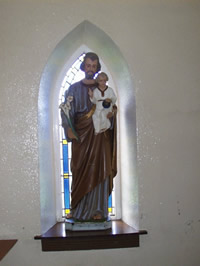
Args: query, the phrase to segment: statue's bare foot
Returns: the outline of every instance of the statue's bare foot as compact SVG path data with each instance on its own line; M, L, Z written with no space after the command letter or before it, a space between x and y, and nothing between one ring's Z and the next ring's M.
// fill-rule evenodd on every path
M73 217L71 213L67 214L66 217L67 219L71 219Z
M96 220L102 220L102 215L101 214L97 214L95 215L94 215L93 219Z

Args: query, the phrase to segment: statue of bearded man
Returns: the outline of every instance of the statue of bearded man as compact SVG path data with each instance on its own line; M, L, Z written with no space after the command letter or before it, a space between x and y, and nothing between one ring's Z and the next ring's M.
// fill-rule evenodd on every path
M71 212L67 216L67 218L72 218L83 221L92 220L90 219L98 220L107 219L108 213L108 199L113 187L113 179L117 173L116 164L116 112L112 112L108 114L108 117L111 121L111 128L102 133L95 134L92 120L92 116L95 110L95 106L91 101L88 93L89 89L94 90L97 86L96 82L94 79L95 74L100 71L101 67L98 56L94 53L89 52L85 56L84 60L80 66L81 70L85 72L85 79L71 85L65 93L65 101L62 105L61 109L62 125L64 129L67 141L72 143L72 154L71 167L72 175ZM67 111L63 110L65 105Z

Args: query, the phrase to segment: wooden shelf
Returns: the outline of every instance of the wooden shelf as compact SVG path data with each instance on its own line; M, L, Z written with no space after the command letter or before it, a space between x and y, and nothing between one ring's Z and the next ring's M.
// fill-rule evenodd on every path
M41 240L42 246L42 251L53 251L76 250L80 250L103 249L124 248L133 247L139 247L139 236L148 233L144 230L140 231L134 229L126 224L122 220L118 221L112 221L112 228L107 230L101 231L66 231L64 222L60 223L57 223L43 235L37 236L34 238Z

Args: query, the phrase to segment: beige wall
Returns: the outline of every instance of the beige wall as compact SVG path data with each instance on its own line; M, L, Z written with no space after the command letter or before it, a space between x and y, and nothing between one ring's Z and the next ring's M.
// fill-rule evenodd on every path
M200 215L199 217L200 157L200 81L199 77L200 67L200 1L169 1L132 0L88 1L44 0L40 1L22 0L9 1L0 0L0 149L1 153L0 162L0 238L19 238L18 242L1 263L4 265L29 266L42 265L131 265L144 266L199 265ZM75 27L86 19L95 24L111 37L118 46L128 63L135 85L137 112L138 144L138 167L140 210L140 228L148 230L149 234L141 237L141 247L131 249L72 252L42 253L39 241L32 240L35 235L40 233L40 212L38 158L37 118L38 91L41 75L48 58L57 44Z

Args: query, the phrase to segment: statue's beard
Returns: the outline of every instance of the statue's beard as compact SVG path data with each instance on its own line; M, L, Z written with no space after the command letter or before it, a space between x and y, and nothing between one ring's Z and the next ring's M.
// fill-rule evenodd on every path
M91 71L85 73L85 78L90 80L94 78L95 73Z

